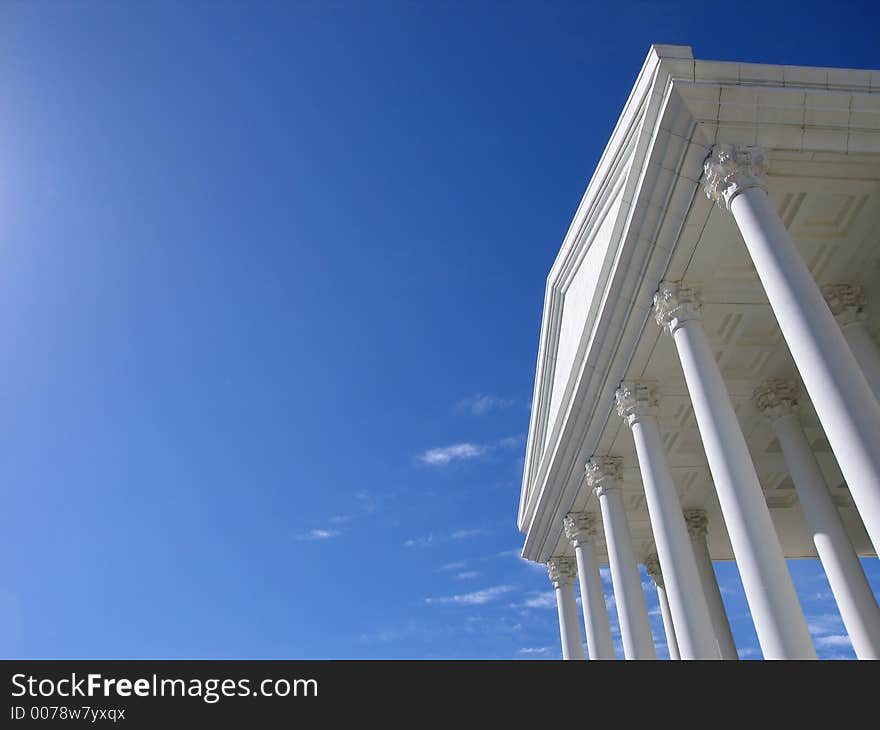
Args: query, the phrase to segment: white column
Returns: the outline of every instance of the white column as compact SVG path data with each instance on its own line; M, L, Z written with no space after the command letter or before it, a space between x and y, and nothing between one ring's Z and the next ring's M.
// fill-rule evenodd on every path
M868 330L865 320L864 306L865 300L863 287L859 285L831 284L822 287L822 293L861 369L876 397L880 400L880 350Z
M615 598L625 659L657 659L648 614L637 563L634 555L619 484L621 458L605 456L591 459L586 468L588 486L594 489L599 499Z
M765 383L754 392L756 405L771 421L774 432L779 442L802 507L813 534L814 543L856 654L861 659L880 659L880 610L827 487L823 474L797 416L798 393L796 384L778 380Z
M665 588L658 556L654 553L647 556L644 562L647 572L656 587L668 651L671 660L677 660L681 658L672 616L668 599Z
M683 659L716 659L720 657L712 626L708 606L702 592L699 574L676 489L662 445L657 417L655 387L647 381L624 381L616 392L617 412L631 428L636 448L657 553L665 578L664 594L668 599L678 641L678 648Z
M585 656L579 626L574 585L576 574L576 564L574 558L566 556L554 556L547 561L548 574L555 590L556 596L561 640L563 660L584 660Z
M679 356L702 440L764 657L770 659L798 659L815 658L815 652L748 448L716 361L701 324L701 308L695 291L673 284L663 283L654 299L656 321L672 334Z
M776 318L875 548L880 554L880 405L813 278L763 187L764 159L759 149L717 145L704 167L706 192L722 207L730 210L738 226Z
M704 509L688 509L683 512L700 575L704 595L708 604L715 634L721 656L725 660L738 660L738 654L710 555L707 542L708 517Z
M595 554L594 542L597 529L596 516L585 512L567 514L564 520L565 533L575 549L589 659L594 660L604 659L611 660L616 658L611 634L609 617L604 595L598 563Z

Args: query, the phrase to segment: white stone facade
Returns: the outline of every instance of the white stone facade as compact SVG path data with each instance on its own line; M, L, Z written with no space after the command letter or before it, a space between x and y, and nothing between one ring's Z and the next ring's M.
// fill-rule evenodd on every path
M858 560L880 549L880 116L880 72L696 61L688 47L656 46L651 49L548 276L518 523L525 536L524 558L548 564L557 589L564 657L583 657L574 583L581 591L589 658L614 658L598 567L609 564L626 658L655 657L637 565L646 563L656 587L673 658L737 658L711 560L736 560L764 658L815 658L814 648L784 559L816 556L821 560L858 658L880 658L880 612Z

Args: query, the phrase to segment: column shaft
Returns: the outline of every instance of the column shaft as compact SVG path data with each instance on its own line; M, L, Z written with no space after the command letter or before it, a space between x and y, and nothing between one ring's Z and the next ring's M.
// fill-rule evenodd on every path
M602 659L611 660L616 658L611 634L609 617L604 595L598 563L596 559L592 540L578 540L575 546L586 635L590 659Z
M671 660L677 660L681 659L672 616L668 599L665 588L660 584L656 584L656 586L666 640L668 650Z
M761 647L765 658L815 659L815 652L751 457L717 364L699 320L688 320L676 327L673 334L707 458L744 586Z
M750 187L733 196L729 204L783 335L786 341L876 550L880 553L880 406L810 272L766 193L758 187Z
M550 558L547 563L548 574L555 591L557 605L563 660L584 660L585 656L579 626L574 588L574 584L576 577L576 564L574 558L567 556L556 556Z
M573 583L557 583L555 587L563 656L563 660L584 660L585 656L580 634L575 593Z
M625 659L656 659L656 654L648 614L637 563L633 552L630 533L620 492L617 488L598 488L599 499L607 545L616 605L619 620Z
M653 397L650 392L650 387L643 383L625 381L617 392L618 413L630 423L635 443L656 549L663 575L664 595L668 600L682 659L702 659L719 658L718 646L714 636L709 610L701 589L700 579L680 503L663 448L656 416L651 413Z
M880 659L880 609L869 585L857 555L847 535L842 521L829 492L825 480L796 414L790 413L774 420L773 425L802 507L813 534L814 543L856 654L861 659Z
M696 531L691 530L691 542L700 575L703 592L709 608L715 635L722 660L738 660L738 654L714 569L709 551L704 529Z
M880 350L870 334L864 321L856 321L844 326L842 332L876 398L880 401Z

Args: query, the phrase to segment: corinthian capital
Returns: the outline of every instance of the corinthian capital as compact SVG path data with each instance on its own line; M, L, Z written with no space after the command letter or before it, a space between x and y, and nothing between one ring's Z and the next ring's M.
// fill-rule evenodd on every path
M586 465L586 481L599 497L604 492L618 487L618 483L620 479L622 458L613 456L593 456Z
M731 202L736 195L751 187L765 187L764 176L766 169L766 161L763 151L756 147L742 147L726 144L716 144L704 165L704 175L703 184L707 197L711 199L721 208L729 209Z
M686 286L679 282L662 282L654 298L654 311L657 324L671 334L687 321L702 319L702 302L698 291L694 288Z
M706 511L702 509L687 509L682 512L689 534L692 539L704 539L707 533L708 519Z
M785 416L796 414L798 402L798 386L793 382L778 380L769 380L754 390L753 397L756 406L769 420L774 421Z
M579 512L575 513L570 513L564 518L563 522L566 535L570 542L576 547L578 543L589 541L594 537L597 531L597 521L595 515L585 512Z
M642 418L656 415L657 409L656 384L651 381L623 381L615 393L617 414L631 427Z
M555 588L561 585L573 583L576 578L576 562L573 557L563 556L554 556L547 561L548 575Z
M860 285L840 284L830 284L822 287L822 293L831 311L841 328L864 319L863 309L865 304L864 288Z
M664 586L663 578L659 559L656 553L650 553L645 559L644 563L647 572L656 586L663 588Z

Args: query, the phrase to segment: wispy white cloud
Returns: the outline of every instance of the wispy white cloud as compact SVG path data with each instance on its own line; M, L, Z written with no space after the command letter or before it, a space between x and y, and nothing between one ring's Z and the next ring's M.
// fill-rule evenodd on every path
M839 614L835 613L825 613L813 616L808 618L808 628L821 659L835 659L852 658L852 654L847 656L848 652L834 651L842 649L852 651L852 644Z
M400 630L395 628L390 628L388 629L383 629L368 633L364 633L360 635L360 641L369 643L380 642L382 643L395 641L399 640L405 636L406 632Z
M473 579L474 578L479 577L480 573L477 571L467 571L456 574L455 578L461 580Z
M358 505L363 512L368 514L372 514L376 512L388 501L398 496L392 492L377 492L366 490L361 490L354 495Z
M549 647L528 647L524 648L520 648L516 653L523 655L544 655L548 654L553 650Z
M483 605L492 601L501 596L514 590L513 586L507 585L499 585L464 594L461 594L443 597L430 597L425 599L425 603L432 604Z
M828 613L810 617L808 624L808 630L813 636L836 633L841 633L845 630L840 615Z
M555 594L553 591L549 591L533 595L525 600L523 605L528 608L535 608L539 609L550 608L556 608L557 604Z
M339 526L346 524L355 518L350 515L334 515L328 518L327 522L335 527L321 528L317 528L301 534L297 535L296 539L302 541L311 541L326 540L337 537L343 533Z
M497 553L497 557L514 558L523 565L539 572L546 572L546 566L545 564L527 560L521 556L521 549L515 548Z
M296 539L302 541L308 541L325 540L337 537L343 533L342 526L358 519L358 514L336 514L327 518L327 522L334 527L313 529L305 533L297 535ZM378 506L378 498L391 495L375 495L365 491L359 491L354 496L356 501L364 513L374 513Z
M466 561L455 561L446 564L442 566L437 570L442 571L449 571L461 569L466 566Z
M426 464L434 466L439 466L446 465L454 461L464 461L478 458L486 453L486 446L478 444L465 442L443 447L429 449L418 456L419 460Z
M738 647L737 651L740 658L747 658L761 655L759 647L749 646L747 647Z
M490 534L489 531L483 528L470 528L468 529L460 529L444 535L437 535L433 533L423 536L409 539L404 542L404 547L417 548L424 548L429 547L435 544L451 541L460 541L484 535Z
M296 540L307 541L324 540L333 538L338 536L341 534L341 530L331 529L313 529L306 533L296 536Z
M437 447L426 450L417 456L418 461L430 466L445 466L453 462L468 461L480 458L497 449L517 448L524 440L522 436L514 436L501 439L494 442L486 443L462 442L442 447Z
M431 534L421 537L408 539L404 543L404 547L418 547L420 548L427 547L435 543L436 539L433 534Z
M313 529L305 533L297 535L296 539L302 541L310 541L325 540L337 537L343 533L341 527L357 519L359 515L349 514L337 514L329 517L326 521L334 527ZM380 497L386 497L391 495L375 495L365 491L355 493L355 499L363 512L368 514L376 511L378 507L378 501Z
M360 634L359 638L362 643L387 643L407 640L414 636L425 639L448 634L448 627L422 624L411 619L400 624L382 627Z
M851 641L848 635L842 634L833 634L831 635L817 637L814 639L816 646L824 648L832 648L851 647L852 645Z
M542 573L546 573L547 569L546 565L539 563L531 561L525 559L520 557L519 560L520 563L530 569Z
M509 399L496 396L480 394L463 399L456 404L455 409L459 411L468 411L474 415L482 416L492 411L504 410L513 406L518 402L514 399Z

